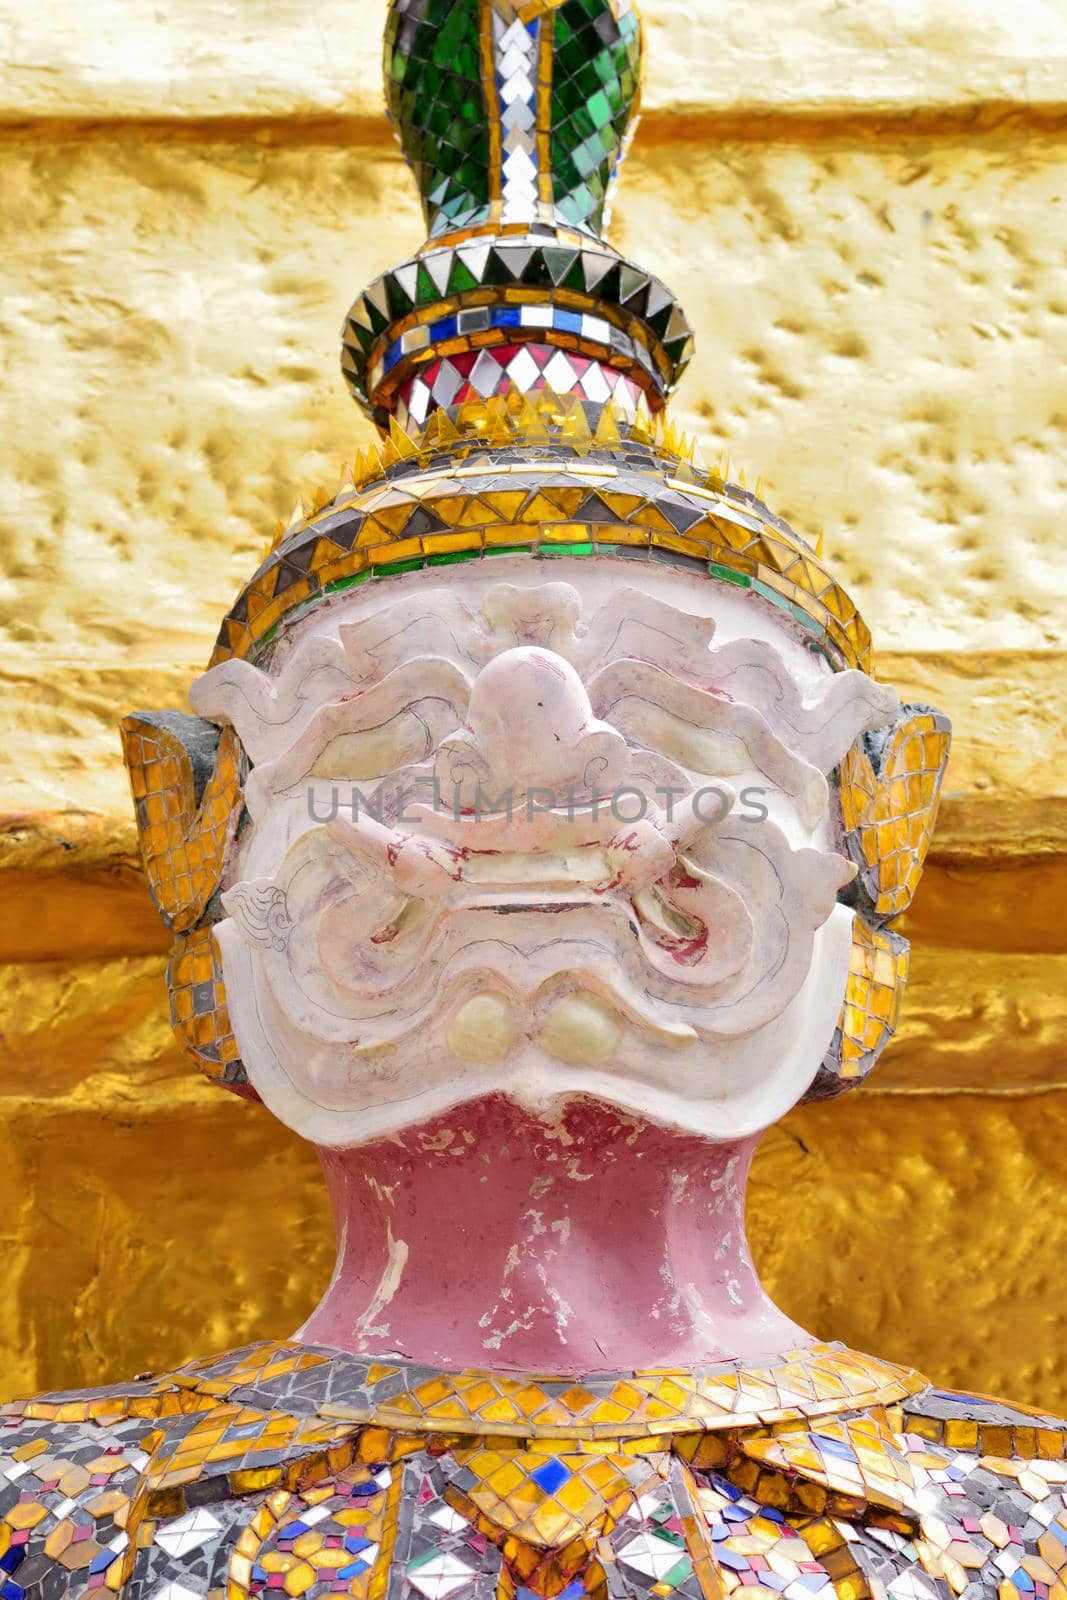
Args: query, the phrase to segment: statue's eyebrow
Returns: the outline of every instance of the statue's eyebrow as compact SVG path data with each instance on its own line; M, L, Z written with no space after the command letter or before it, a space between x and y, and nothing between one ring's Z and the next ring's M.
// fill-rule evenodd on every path
M314 774L314 767L336 739L365 740L369 743L391 729L392 749L387 738L384 754L371 777L377 779L427 757L445 735L461 723L469 695L469 680L459 667L442 657L418 657L358 692L317 705L295 738L252 769L246 784L246 800L254 817L274 793L287 790ZM415 722L424 730L423 749L419 754L402 748L402 730Z
M211 669L191 685L190 702L199 715L234 726L250 758L257 763L277 754L292 736L292 727L299 722L309 700L322 697L323 678L337 695L356 687L337 639L319 635L303 642L279 672L273 675L245 660L233 659Z

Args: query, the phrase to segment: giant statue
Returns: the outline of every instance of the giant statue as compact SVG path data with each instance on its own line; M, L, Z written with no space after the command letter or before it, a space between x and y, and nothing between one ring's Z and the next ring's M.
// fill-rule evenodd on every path
M128 715L122 730L149 886L174 940L168 978L175 1031L196 1066L316 1144L337 1217L337 1266L319 1305L295 1334L100 1389L11 1402L0 1415L0 1600L116 1593L133 1600L347 1595L369 1600L953 1600L1067 1600L1067 1425L1021 1407L938 1389L914 1372L805 1334L764 1293L744 1241L745 1176L759 1135L802 1099L832 1097L860 1083L893 1033L907 971L907 943L893 926L917 890L950 741L943 715L900 700L874 676L869 631L820 555L753 495L704 466L664 413L691 350L691 332L669 288L603 240L607 200L635 118L642 36L631 0L392 0L384 49L388 104L426 211L428 242L364 291L344 321L342 371L383 438L348 470L339 489L284 528L224 619L209 669L191 688L192 712Z

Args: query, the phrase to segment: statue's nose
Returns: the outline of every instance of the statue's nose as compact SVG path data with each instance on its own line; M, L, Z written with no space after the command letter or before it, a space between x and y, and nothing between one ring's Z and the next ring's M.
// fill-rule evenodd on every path
M518 647L499 654L481 671L472 689L467 721L490 759L506 754L508 765L515 775L532 782L569 777L575 746L592 717L589 699L577 673L565 659L548 650L531 647Z

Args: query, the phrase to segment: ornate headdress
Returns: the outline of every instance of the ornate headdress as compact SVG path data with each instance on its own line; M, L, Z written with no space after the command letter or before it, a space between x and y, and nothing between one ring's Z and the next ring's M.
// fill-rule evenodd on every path
M691 354L692 335L674 295L656 278L620 255L602 239L610 193L637 117L642 34L632 0L392 0L386 31L385 75L390 112L421 193L429 237L416 256L379 277L356 301L343 324L342 367L348 385L384 438L347 470L339 491L281 528L270 552L225 617L212 660L267 659L280 631L332 596L411 571L520 552L545 561L563 555L670 564L734 586L776 609L833 667L872 670L870 635L856 608L812 548L746 490L701 467L665 416L666 402ZM232 1085L243 1083L212 932L225 856L240 819L244 757L233 733L192 717L170 713L130 715L122 727L149 883L162 916L177 936L169 977L177 1036L204 1071ZM924 707L910 707L887 738L859 740L839 769L845 844L858 866L852 971L835 1039L813 1093L830 1094L865 1074L892 1032L906 970L907 944L886 925L910 903L932 831L949 737L946 719Z

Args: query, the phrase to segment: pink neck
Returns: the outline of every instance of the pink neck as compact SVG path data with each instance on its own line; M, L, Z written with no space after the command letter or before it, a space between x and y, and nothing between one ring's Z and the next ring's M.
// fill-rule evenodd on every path
M667 1130L638 1126L598 1102L576 1102L551 1126L495 1096L400 1137L353 1149L320 1151L335 1212L339 1241L335 1277L298 1337L358 1354L396 1354L443 1369L483 1368L568 1374L757 1359L811 1341L769 1301L753 1269L744 1234L744 1189L755 1139L718 1145Z

